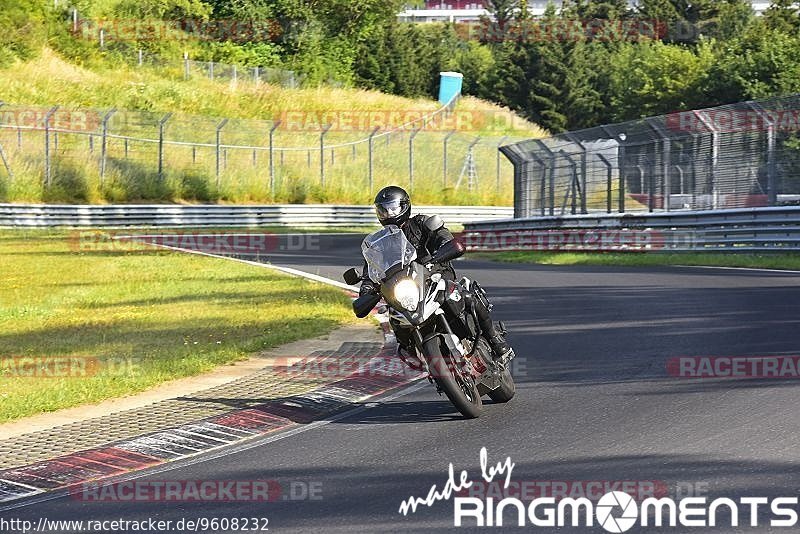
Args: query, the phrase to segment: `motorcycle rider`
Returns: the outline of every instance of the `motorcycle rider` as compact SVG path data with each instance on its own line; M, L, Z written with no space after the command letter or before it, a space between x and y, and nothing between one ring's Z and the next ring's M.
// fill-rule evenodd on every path
M411 218L411 201L407 191L397 186L387 186L379 191L374 202L377 218L383 226L394 225L400 228L417 252L417 258L422 260L433 255L441 246L455 239L452 233L444 226L432 231L425 223L430 217L418 214ZM512 352L502 333L497 330L491 319L489 308L483 298L472 298L482 333L491 346L495 360L507 360ZM390 318L390 323L397 338L399 346L398 353L407 364L414 368L421 366L415 353L410 335L396 320ZM446 279L456 283L456 273L450 261L434 265L433 269ZM360 295L379 292L378 284L371 281L367 274L367 266L365 261L362 277L363 281L360 290ZM463 245L457 242L461 254L465 253ZM466 288L460 287L462 292L468 293Z

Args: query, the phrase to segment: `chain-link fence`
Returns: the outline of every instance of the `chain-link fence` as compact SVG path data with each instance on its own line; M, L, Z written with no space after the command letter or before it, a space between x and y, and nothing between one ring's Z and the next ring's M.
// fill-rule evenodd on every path
M0 104L0 201L91 202L159 201L312 202L368 203L375 190L388 182L408 187L422 203L511 204L513 168L497 149L514 138L476 136L472 130L447 129L452 125L453 105L420 115L404 124L361 130L352 126L363 115L375 121L374 112L353 112L349 122L337 115L333 124L313 122L331 115L296 112L272 121L215 118L131 111L46 108ZM384 118L393 112L384 111L379 114Z
M770 206L798 202L800 194L800 94L787 97L741 103L700 110L688 111L566 133L540 140L530 140L502 147L501 151L514 163L515 217L524 217L605 212L696 210Z

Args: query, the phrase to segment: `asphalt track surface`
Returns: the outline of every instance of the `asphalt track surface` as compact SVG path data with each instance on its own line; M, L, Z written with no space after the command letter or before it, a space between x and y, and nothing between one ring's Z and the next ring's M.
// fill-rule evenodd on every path
M453 503L448 499L403 517L398 511L401 501L411 496L424 497L435 483L440 489L447 479L448 464L468 471L471 480L480 480L479 451L486 446L491 464L509 457L514 463L512 481L638 481L663 483L671 496L685 496L691 489L713 496L797 496L800 488L800 382L796 379L733 379L701 380L670 377L665 368L669 358L687 356L797 355L800 326L800 275L759 271L685 268L548 267L465 260L455 263L458 271L484 283L495 306L495 318L505 320L518 356L514 367L518 395L507 405L493 405L487 398L482 418L466 421L431 387L424 387L325 424L242 451L148 475L151 480L235 480L276 479L286 488L293 481L321 488L321 499L271 502L167 503L82 502L66 496L0 514L0 518L179 520L183 518L268 517L270 532L426 532L453 528ZM339 279L344 268L358 264L360 237L323 234L303 250L277 251L265 258L275 263ZM693 529L702 532L729 532L749 529L723 526ZM759 526L757 532L793 530ZM528 525L525 531L549 531ZM597 526L579 531L604 532ZM680 532L690 530L678 527L663 531Z

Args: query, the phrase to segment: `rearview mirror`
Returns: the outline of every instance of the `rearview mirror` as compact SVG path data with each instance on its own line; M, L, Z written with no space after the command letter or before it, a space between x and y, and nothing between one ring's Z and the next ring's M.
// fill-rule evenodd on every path
M355 285L361 281L361 277L355 268L351 268L346 271L343 274L344 281L349 285Z

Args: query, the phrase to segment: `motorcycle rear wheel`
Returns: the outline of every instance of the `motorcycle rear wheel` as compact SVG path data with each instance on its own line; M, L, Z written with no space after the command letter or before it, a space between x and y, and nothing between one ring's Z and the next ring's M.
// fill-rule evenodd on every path
M497 389L488 392L488 396L496 403L505 403L510 401L515 395L515 382L508 368L506 368L501 374L500 378L501 384Z

